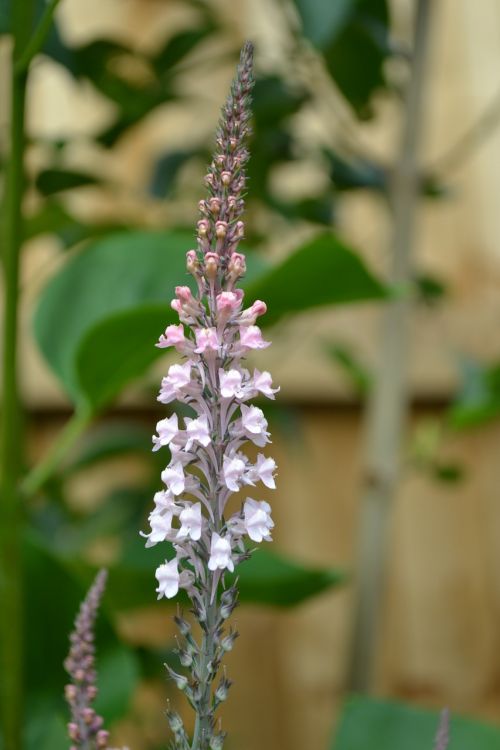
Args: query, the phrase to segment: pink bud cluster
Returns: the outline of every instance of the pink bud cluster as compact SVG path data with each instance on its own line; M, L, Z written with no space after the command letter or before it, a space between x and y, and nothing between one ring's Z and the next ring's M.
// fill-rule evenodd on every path
M68 725L68 733L72 744L69 750L107 750L109 733L103 729L103 720L91 706L97 695L95 664L94 625L107 577L106 571L101 570L82 604L75 622L75 628L70 637L70 651L64 665L71 678L71 682L65 688L65 695L71 710L71 721Z

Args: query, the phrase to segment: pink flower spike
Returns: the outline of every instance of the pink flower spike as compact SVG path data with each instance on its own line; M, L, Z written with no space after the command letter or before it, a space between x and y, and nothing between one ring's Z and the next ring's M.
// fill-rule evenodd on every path
M248 326L240 326L239 330L240 332L240 342L242 346L247 349L262 349L268 347L271 342L267 342L263 340L261 331L258 326L252 325Z
M165 348L171 346L175 346L176 348L180 345L184 344L185 340L184 332L184 328L182 324L177 325L173 324L167 327L163 335L161 335L159 340L155 346L159 348Z
M195 334L197 347L193 350L199 354L207 352L216 352L219 347L219 342L216 330L213 326L208 328L196 329Z

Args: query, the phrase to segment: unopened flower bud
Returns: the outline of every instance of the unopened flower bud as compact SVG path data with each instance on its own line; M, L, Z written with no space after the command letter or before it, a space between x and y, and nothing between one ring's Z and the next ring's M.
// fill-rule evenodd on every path
M107 746L109 738L109 732L105 730L99 730L96 737L97 747L100 748L105 749Z
M67 684L64 689L65 693L66 701L70 702L74 701L77 695L77 690L75 685L71 684Z
M98 691L97 687L94 685L88 685L86 689L86 693L87 697L89 700L93 700L96 698Z
M229 689L232 683L225 677L223 677L220 682L214 694L216 701L220 703L226 700L228 695Z
M79 741L80 737L79 729L77 724L73 722L71 722L67 724L67 726L68 734L71 740L77 742Z
M189 250L186 254L186 268L189 273L194 274L197 272L199 264L197 259L197 255L195 250Z
M77 682L83 682L85 679L86 675L84 670L82 669L76 669L74 677Z
M82 716L85 723L89 725L92 723L95 717L95 710L89 707L84 707L82 710Z
M178 689L184 692L188 686L188 679L183 675L179 674L172 669L168 664L164 664L171 678L175 683Z
M171 710L167 710L167 718L170 727L173 733L176 734L183 730L183 724L182 720L180 716L177 712Z
M221 174L221 181L224 186L228 186L231 182L232 176L231 172L227 171L223 171Z
M174 615L174 620L180 632L183 636L187 636L191 631L191 626L188 621L183 618L180 614Z
M198 234L201 237L206 237L208 233L209 228L209 224L207 220L203 219L197 222Z
M221 203L220 199L216 197L212 197L208 202L209 209L212 214L216 216L219 214L221 207Z
M226 236L228 227L227 222L223 221L217 221L215 225L215 232L217 239L224 239Z
M238 144L238 142L236 138L230 138L230 142L229 140L230 146L230 150L233 151L234 151Z
M216 162L218 166L223 166L225 163L225 157L223 154L219 154L216 158Z
M246 270L246 260L243 254L234 252L231 255L228 265L228 276L235 280L239 278L245 274Z
M220 644L221 648L226 652L231 651L234 645L234 643L239 634L237 631L232 631L226 635L222 637Z
M244 222L242 221L237 221L234 227L233 234L233 239L240 239L244 237Z
M209 750L222 750L225 737L225 733L220 733L211 737L209 744Z
M190 667L193 661L193 658L191 654L184 650L179 650L179 654L178 652L180 664L184 667Z
M216 277L219 264L220 258L218 254L213 252L208 252L205 256L204 261L205 269L205 273L208 279L213 279Z

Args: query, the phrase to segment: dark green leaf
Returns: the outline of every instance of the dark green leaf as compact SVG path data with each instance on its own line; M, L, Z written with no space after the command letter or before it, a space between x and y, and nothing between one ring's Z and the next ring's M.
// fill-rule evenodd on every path
M357 4L357 0L337 0L333 3L329 0L294 0L302 21L304 35L316 46L321 48L335 39L348 21Z
M387 188L387 170L381 165L360 157L354 157L350 159L345 158L339 154L331 151L324 152L330 164L330 173L333 184L337 190L372 189L379 191L385 191Z
M10 32L10 19L9 10L10 0L0 0L0 35L7 34Z
M138 660L132 650L117 644L115 648L107 649L98 662L99 693L95 705L96 711L110 721L120 717L127 711L132 693L139 680Z
M457 429L481 425L497 418L500 414L500 365L485 366L470 360L463 360L462 365L462 388L448 415L451 426Z
M446 287L444 283L438 279L429 275L421 274L415 279L420 299L427 304L431 305L442 300L446 293Z
M170 38L160 50L156 53L152 59L152 63L158 74L162 76L169 72L171 68L180 62L202 41L216 29L214 23L209 23L205 26L200 28L182 31Z
M261 128L274 127L298 111L309 97L304 90L293 88L282 79L275 76L270 76L257 79L254 89L253 96L252 110L256 126L256 132L260 133Z
M304 311L318 306L368 300L379 300L387 297L387 291L377 279L370 273L356 254L332 234L322 234L298 249L259 280L249 285L248 291L251 298L265 300L269 311L263 320L264 325L271 324L285 314Z
M294 606L315 595L346 583L346 575L338 570L312 568L301 565L262 546L253 554L251 559L242 564L238 571L241 602L256 603L286 607ZM164 543L148 549L144 547L143 540L135 538L125 540L123 557L110 571L107 593L107 599L114 608L124 610L153 604L156 599L154 570L167 559L171 559L174 553L170 544Z
M78 445L71 458L64 468L64 473L68 475L111 458L129 453L151 453L151 431L135 422L119 421L108 421L98 424L87 432Z
M155 165L149 189L151 194L155 197L162 199L168 196L172 193L179 172L186 162L195 156L198 152L194 150L181 150L168 153L159 158Z
M465 472L463 466L459 464L449 463L436 463L433 468L433 472L436 479L442 482L451 483L457 483L463 480Z
M62 191L84 186L95 185L100 183L100 179L94 175L87 173L74 170L54 169L46 169L38 174L35 185L38 191L43 195L48 196Z
M337 733L332 745L332 750L432 750L439 721L439 713L412 707L390 701L384 701L363 697L353 697L346 702ZM450 724L450 750L496 750L500 745L500 729L466 718L452 716Z

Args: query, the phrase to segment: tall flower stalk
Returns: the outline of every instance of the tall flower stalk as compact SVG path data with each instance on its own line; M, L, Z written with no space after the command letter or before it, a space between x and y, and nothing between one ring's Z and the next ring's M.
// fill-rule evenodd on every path
M178 674L167 664L168 672L196 712L194 736L190 741L179 714L169 709L167 714L177 750L220 750L225 736L216 726L215 711L226 698L231 683L221 667L224 654L232 648L237 633L225 625L238 601L237 578L226 576L251 555L253 542L270 541L273 524L269 503L249 497L229 508L232 495L259 482L274 490L275 461L259 452L255 463L241 450L249 441L262 449L270 441L267 422L261 409L248 402L260 394L273 400L278 389L273 388L270 373L244 368L243 361L251 351L269 347L255 321L266 312L265 302L257 301L243 309L244 292L237 285L246 272L245 257L237 248L244 235L243 212L251 98L253 45L244 44L239 66L222 113L217 133L215 153L206 177L208 196L198 204L201 216L197 226L197 249L187 251L187 270L195 279L195 293L187 286L177 286L171 306L179 315L179 324L169 325L156 345L161 348L174 347L183 358L183 364L173 364L163 379L158 400L165 405L175 400L192 408L193 417L185 417L183 428L176 413L159 421L153 440L153 451L169 446L171 458L161 475L165 488L155 494L146 547L169 541L176 555L156 569L158 597L174 598L181 587L191 599L192 613L200 626L201 639L196 639L189 622L179 613L175 618L181 637L178 654L186 674Z

